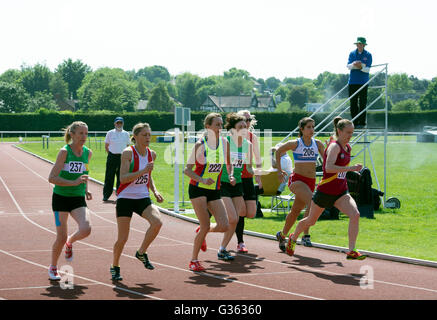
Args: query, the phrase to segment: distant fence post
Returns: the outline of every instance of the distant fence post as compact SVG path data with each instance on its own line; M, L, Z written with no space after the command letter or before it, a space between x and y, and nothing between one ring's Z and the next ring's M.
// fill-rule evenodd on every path
M46 144L46 147L48 150L49 146L49 137L51 136L47 135L42 135L42 146L44 150Z

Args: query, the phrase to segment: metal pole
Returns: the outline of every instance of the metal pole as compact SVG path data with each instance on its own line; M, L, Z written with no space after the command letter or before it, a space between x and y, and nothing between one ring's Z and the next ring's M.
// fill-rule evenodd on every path
M174 212L179 213L179 160L179 137L180 133L179 132L179 128L175 128L175 138L174 142L175 146L175 150L174 179Z
M384 141L384 208L386 203L387 195L387 171L386 173L387 167L387 145L388 141L387 137L388 133L388 64L386 64L385 69L385 120Z
M182 151L183 149L182 158L182 206L184 209L184 171L183 173L185 166L185 133L184 126L185 122L184 115L184 109L182 109Z

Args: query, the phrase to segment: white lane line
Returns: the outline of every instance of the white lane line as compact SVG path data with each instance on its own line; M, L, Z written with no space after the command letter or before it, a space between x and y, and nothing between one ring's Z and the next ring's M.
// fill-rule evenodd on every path
M263 286L257 285L236 280L232 279L227 279L226 277L218 276L202 272L200 274L209 277L235 283L258 288L279 293L296 296L305 298L309 299L322 300L324 299L296 293ZM54 234L56 234L55 232L44 227L35 222L26 216L11 192L4 181L0 175L0 179L8 193L11 198L19 211L23 214L23 217L31 223L42 229ZM173 269L185 272L192 273L192 271L165 264L154 262L154 264ZM112 254L112 250L105 249L82 241L77 242L90 246L94 248L99 248L104 251L111 252ZM121 255L126 256L132 259L137 259L127 255L123 254ZM33 172L39 176L36 172L29 168ZM14 160L21 162L15 159Z
M133 294L153 299L158 300L164 300L153 296L143 294L139 292L138 292L114 285L112 285L102 282L77 275L75 272L74 277L100 285L111 288L112 289L120 290ZM47 270L48 267L21 257L12 254L8 252L1 249L0 248L0 253L4 254L22 261L44 269ZM60 274L64 273L61 271L59 271Z
M373 282L378 283L411 289L420 290L437 293L437 290L420 287L391 282L388 282L374 279ZM321 270L318 268L307 267L303 266L299 266L299 268L306 270L312 271L316 270L318 272L338 276L344 276L349 277L360 280L362 277L357 277L353 275L333 272L325 270ZM277 264L289 267L293 265L290 264L272 260L248 256L241 254L237 254L238 257L243 257L257 261L263 261L275 264ZM46 179L20 161L11 157L9 154L5 152L10 157L21 164L30 171L41 178L46 182ZM190 245L192 245L192 243L182 241L161 236L158 235L158 237L169 240ZM103 220L113 224L117 224L110 220L100 216L90 210L91 213ZM144 231L131 228L131 230L139 232L144 234ZM217 250L219 249L211 248L211 250Z
M22 290L41 289L47 289L52 287L54 286L51 285L47 286L34 286L24 287L6 288L0 288L0 291L17 291ZM98 283L78 283L74 285L77 286L86 286L101 285Z

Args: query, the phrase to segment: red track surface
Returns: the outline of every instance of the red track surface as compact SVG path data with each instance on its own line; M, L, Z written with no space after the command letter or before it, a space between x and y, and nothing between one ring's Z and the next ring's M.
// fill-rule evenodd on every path
M102 203L102 187L94 183L89 183L94 199L88 202L92 227L91 236L74 245L74 260L71 264L75 275L73 289L63 289L48 280L47 267L50 262L51 247L55 236L55 225L51 205L52 187L47 181L51 165L2 142L0 146L0 262L0 299L96 299L169 300L261 300L330 299L335 300L380 299L437 299L437 269L368 258L363 261L348 261L342 253L298 246L295 257L290 257L278 250L277 242L245 235L245 241L249 249L249 254L238 254L233 262L218 261L216 254L221 238L220 234L209 234L207 238L208 249L206 253L201 252L200 257L208 271L194 274L188 268L196 225L162 214L164 224L160 233L147 252L155 267L153 271L146 270L133 256L144 236L148 223L136 215L132 220L130 236L121 259L122 282L111 283L109 268L112 261L112 248L117 234L114 203ZM367 269L367 277L375 279L366 286L361 286ZM76 227L75 221L69 219L69 235ZM61 254L58 266L68 265ZM230 250L236 247L235 236L229 245Z

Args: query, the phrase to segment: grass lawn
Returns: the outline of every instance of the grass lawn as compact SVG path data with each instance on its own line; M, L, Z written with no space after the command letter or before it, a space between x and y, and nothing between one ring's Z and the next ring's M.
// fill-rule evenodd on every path
M437 144L431 143L416 143L416 137L389 137L387 148L387 197L397 197L401 202L401 209L381 209L375 213L375 219L361 218L360 223L360 232L357 243L357 249L379 252L428 260L437 261L437 189L435 185L437 181ZM173 208L173 204L169 202L174 200L174 169L171 164L171 144L163 143L152 143L151 148L157 152L158 158L153 173L155 184L165 199L164 208ZM314 242L346 247L348 242L347 238L348 218L341 214L339 220L321 220L310 230ZM272 213L266 212L264 218L246 219L246 229L273 235L282 228L285 218L285 213ZM90 175L99 181L104 181L106 155L102 145L91 139L90 146L93 151L93 158L90 164ZM35 143L19 144L23 148L50 160L54 161L62 142L56 142L51 140L49 149L42 149L42 143ZM384 187L383 170L383 137L370 146L372 157L375 164L381 191ZM185 176L184 187L184 201L190 201L187 194L189 179ZM264 208L270 208L270 198L261 198L261 202ZM368 152L366 158L366 166L372 168ZM363 156L359 155L353 162L364 162ZM361 146L355 146L352 153L354 155L360 150ZM377 188L375 176L372 171L373 187ZM186 203L184 208L191 208L190 203ZM274 143L282 139L273 137ZM99 200L99 195L95 195L95 199Z

